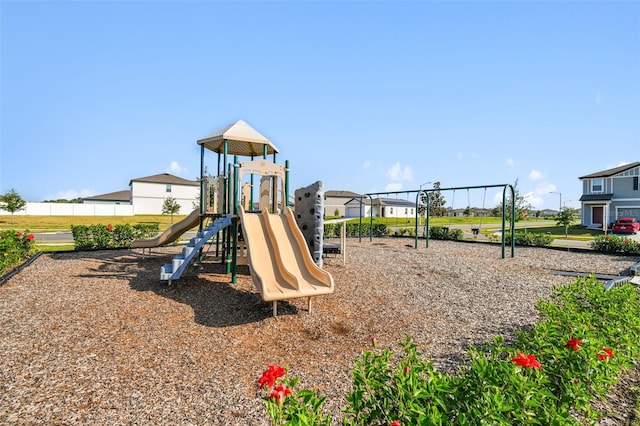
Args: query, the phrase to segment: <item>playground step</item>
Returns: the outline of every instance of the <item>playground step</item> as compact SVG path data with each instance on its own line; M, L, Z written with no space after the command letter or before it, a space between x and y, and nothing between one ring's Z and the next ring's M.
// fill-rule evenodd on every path
M191 239L187 246L183 248L182 253L174 256L171 263L161 266L160 277L160 281L169 281L180 278L182 274L191 261L198 253L200 248L221 230L231 224L231 215L218 219L201 231L197 233L196 237Z
M170 280L173 272L172 264L171 263L167 263L162 266L161 265L160 278L161 281L165 281Z

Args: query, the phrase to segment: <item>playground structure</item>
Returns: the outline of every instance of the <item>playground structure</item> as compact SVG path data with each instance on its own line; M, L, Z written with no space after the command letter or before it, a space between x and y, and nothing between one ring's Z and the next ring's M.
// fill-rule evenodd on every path
M231 282L236 283L238 265L248 265L255 286L264 301L273 303L273 315L277 316L277 301L281 300L306 297L311 310L311 297L334 292L333 277L318 266L319 260L313 258L310 247L322 253L321 235L315 245L300 231L299 222L306 228L322 229L322 208L312 208L295 215L289 207L288 162L283 165L275 164L278 149L267 139L241 120L197 142L201 147L199 208L154 239L133 241L131 248L149 248L167 244L174 241L191 228L198 226L198 233L171 262L160 267L160 279L169 283L180 278L191 261L202 261L205 255L204 246L215 244L215 256L226 264L226 272L232 275ZM215 176L207 176L205 164L206 149L217 153L217 172ZM305 206L304 202L322 202L323 194L315 190L307 190L299 200ZM259 176L258 195L254 197L254 184ZM250 157L250 161L238 162L238 156ZM266 159L271 154L274 161ZM228 161L233 155L233 162Z
M486 198L486 190L489 188L503 188L502 195L502 212L501 235L502 258L505 259L506 247L507 192L508 190L512 200L515 200L515 190L511 184L494 184L492 185L486 185L440 188L381 192L363 194L360 199L359 241L362 241L363 198L367 197L373 206L374 196L408 194L416 193L415 204L415 222L414 235L415 237L414 248L418 248L419 234L418 236L419 227L420 211L422 195L425 194L426 203L424 203L425 211L425 236L426 246L428 249L429 243L430 201L431 200L430 193L446 191L453 191L453 197L455 197L455 191L464 190L468 191L474 189L484 189L483 202L483 209ZM515 257L515 203L511 203L511 219L509 223L509 231L510 237L511 257ZM373 207L369 211L371 229L373 229ZM480 231L480 227L472 229L472 234L477 235ZM370 232L370 242L373 238L373 232Z

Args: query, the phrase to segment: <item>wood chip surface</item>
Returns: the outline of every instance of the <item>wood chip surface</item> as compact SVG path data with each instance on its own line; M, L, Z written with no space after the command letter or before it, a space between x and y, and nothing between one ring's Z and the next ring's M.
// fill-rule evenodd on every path
M288 366L290 374L301 378L300 388L315 389L328 397L325 408L333 414L335 425L341 424L340 409L351 386L350 372L355 358L370 347L370 336L375 336L380 347L394 346L405 335L411 336L422 354L443 371L454 372L464 360L467 346L488 343L498 334L510 340L516 331L537 322L535 302L549 296L553 287L573 280L549 271L558 270L606 274L624 274L639 258L574 251L517 247L515 258L501 258L501 246L430 240L429 248L414 249L412 239L386 238L369 241L348 240L346 265L340 256L326 257L324 268L334 276L336 293L312 299L312 312L308 312L305 298L278 303L279 317L272 317L272 305L262 301L245 267L240 267L237 283L232 285L223 265L209 257L200 265L191 267L188 276L170 285L159 281L159 267L182 249L178 246L155 249L151 255L125 250L44 254L0 287L0 425L270 425L256 381L269 363ZM613 412L600 424L623 424L630 416L634 393L612 392L614 403L602 407Z

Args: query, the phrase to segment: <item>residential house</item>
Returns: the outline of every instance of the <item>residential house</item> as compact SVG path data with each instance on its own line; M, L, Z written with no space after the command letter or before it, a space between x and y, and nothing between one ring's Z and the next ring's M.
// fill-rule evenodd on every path
M178 214L185 215L189 213L199 206L199 198L200 186L198 180L188 180L166 173L133 179L129 183L131 190L131 202L134 206L135 214L161 214L164 203L168 197L172 197L180 206Z
M581 209L581 222L583 226L607 229L618 217L634 217L640 220L640 190L639 186L640 168L640 162L632 163L601 171L579 177L582 184Z
M345 208L346 203L355 198L359 199L360 195L351 191L333 190L329 190L324 193L325 197L324 202L324 216L336 216L336 211L340 217L345 217L346 213Z
M360 197L352 199L345 204L345 217L349 218L360 217L361 211L363 217L370 217L372 213L374 217L393 218L415 218L415 202L400 199L382 198L375 198L372 200L368 197L362 198L362 206Z
M162 214L162 210L165 200L170 196L181 206L178 214L186 215L199 206L199 182L181 178L167 173L155 175L133 179L129 183L130 189L83 198L83 204L106 205L133 205L134 214Z

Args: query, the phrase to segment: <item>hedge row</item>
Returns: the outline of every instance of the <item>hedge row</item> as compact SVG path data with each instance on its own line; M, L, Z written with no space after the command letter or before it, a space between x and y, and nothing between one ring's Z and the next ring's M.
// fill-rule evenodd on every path
M128 248L133 240L149 238L154 237L159 231L159 224L156 223L128 225L130 224L121 224L113 226L100 224L92 225L75 225L71 226L72 233L76 250L87 250L111 248Z

